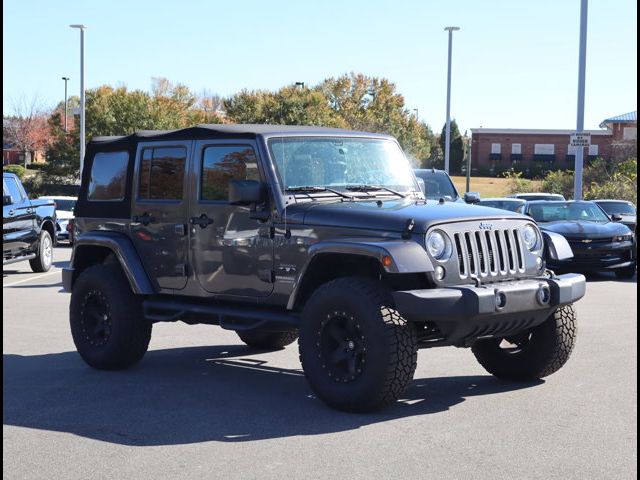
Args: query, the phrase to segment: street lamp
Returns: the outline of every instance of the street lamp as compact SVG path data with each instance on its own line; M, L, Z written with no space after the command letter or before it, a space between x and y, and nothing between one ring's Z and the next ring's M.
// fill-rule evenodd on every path
M417 120L419 119L418 110L416 107L415 109L412 110L415 112L416 121Z
M577 98L577 124L576 133L579 134L583 132L584 128L584 113L585 91L586 50L587 34L587 22L588 0L581 0L580 21L579 58L578 100ZM575 154L574 200L582 200L583 192L582 178L583 174L583 164L584 146L577 146Z
M85 147L85 99L84 76L84 32L87 27L81 24L71 24L70 28L76 28L80 30L80 143L80 175L82 178L82 173L84 161Z
M64 104L64 129L66 133L68 131L67 126L67 114L68 110L67 97L68 99L67 92L67 83L69 79L69 77L62 77L63 82L64 80L65 88L65 94L64 99L65 97Z
M295 86L300 88L303 89L305 85L304 82L295 82Z
M461 28L454 26L450 26L443 29L448 32L448 63L447 86L446 122L445 143L445 163L444 167L446 172L449 173L450 142L450 105L451 83L452 46L452 35L453 31L457 31Z

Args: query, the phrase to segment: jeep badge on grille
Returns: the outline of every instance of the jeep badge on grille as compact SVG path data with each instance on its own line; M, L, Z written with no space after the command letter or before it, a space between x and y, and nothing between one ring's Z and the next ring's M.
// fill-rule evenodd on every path
M479 225L479 229L482 230L489 230L493 229L493 225L492 223L482 222Z

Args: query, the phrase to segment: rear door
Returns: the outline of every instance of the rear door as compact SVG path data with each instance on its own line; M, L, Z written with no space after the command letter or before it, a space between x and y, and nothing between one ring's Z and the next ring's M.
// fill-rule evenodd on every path
M191 261L199 283L208 292L219 294L256 298L268 296L272 292L273 241L270 237L269 224L251 218L249 207L232 206L228 202L228 182L233 179L240 180L263 180L255 143L247 140L196 142L193 166L192 202L190 211Z
M10 195L12 198L12 204L3 206L3 252L7 254L16 254L21 250L28 249L37 241L37 232L35 222L35 212L26 194L14 177L3 177L3 195Z
M186 171L193 141L173 141L171 142L152 142L140 143L137 149L134 196L131 213L131 237L151 280L161 289L179 290L185 287L187 280L187 264L188 232L186 223L188 212Z

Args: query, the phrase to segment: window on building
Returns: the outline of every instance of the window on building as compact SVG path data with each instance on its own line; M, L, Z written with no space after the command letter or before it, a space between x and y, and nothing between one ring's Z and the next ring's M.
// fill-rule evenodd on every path
M598 156L598 145L593 145L593 144L589 146L588 153L589 156Z
M228 185L230 180L260 180L256 156L253 147L244 145L221 145L208 147L204 151L201 167L202 171L201 178L201 191L200 196L201 200L227 201L228 197Z
M142 158L140 164L140 169L138 198L153 200L179 200L183 198L184 176L186 161L186 147L156 147L154 148L145 148L142 153Z
M623 140L636 140L637 138L637 127L624 127L623 132Z
M124 200L125 194L126 177L129 158L129 153L125 151L119 151L115 152L104 152L96 153L93 159L90 181L86 198L90 201L120 201Z
M501 152L501 144L499 143L492 143L491 146L491 153L494 154L500 154Z
M513 143L512 146L511 152L512 154L521 155L521 144L517 143Z
M554 144L535 144L534 147L534 154L539 155L553 155L554 153Z

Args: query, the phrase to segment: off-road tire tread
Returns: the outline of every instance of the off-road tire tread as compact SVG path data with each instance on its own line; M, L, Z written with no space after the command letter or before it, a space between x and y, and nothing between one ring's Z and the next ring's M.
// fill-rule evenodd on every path
M519 370L507 368L504 356L498 355L495 349L491 348L492 342L482 341L478 342L472 346L472 350L479 363L490 373L499 378L518 381L529 381L542 378L550 375L562 368L569 358L574 348L577 331L576 313L573 303L559 308L542 324L533 329L543 336L546 352L538 352Z
M127 279L118 264L98 264L87 268L80 275L74 284L70 306L70 321L74 342L78 351L87 364L95 368L105 370L118 370L130 367L142 359L148 348L151 336L152 328L151 322L144 318L141 300L132 292ZM124 341L114 346L112 354L107 358L97 359L87 354L86 349L93 348L77 336L80 334L79 313L81 298L73 298L77 291L79 296L85 283L102 288L111 304L113 322L119 322L118 327L125 329Z
M330 294L334 291L341 294L346 291L359 298L365 303L379 306L381 319L385 326L384 330L388 343L391 348L392 356L385 373L384 386L375 396L370 397L369 401L364 403L348 405L334 405L319 392L314 390L317 395L331 406L344 410L355 412L368 412L378 410L396 402L406 389L412 380L417 366L417 334L415 328L410 324L393 308L391 295L378 283L365 277L343 277L331 281L319 287L306 305L313 309L314 297ZM301 348L299 341L299 358L304 370L306 371Z

